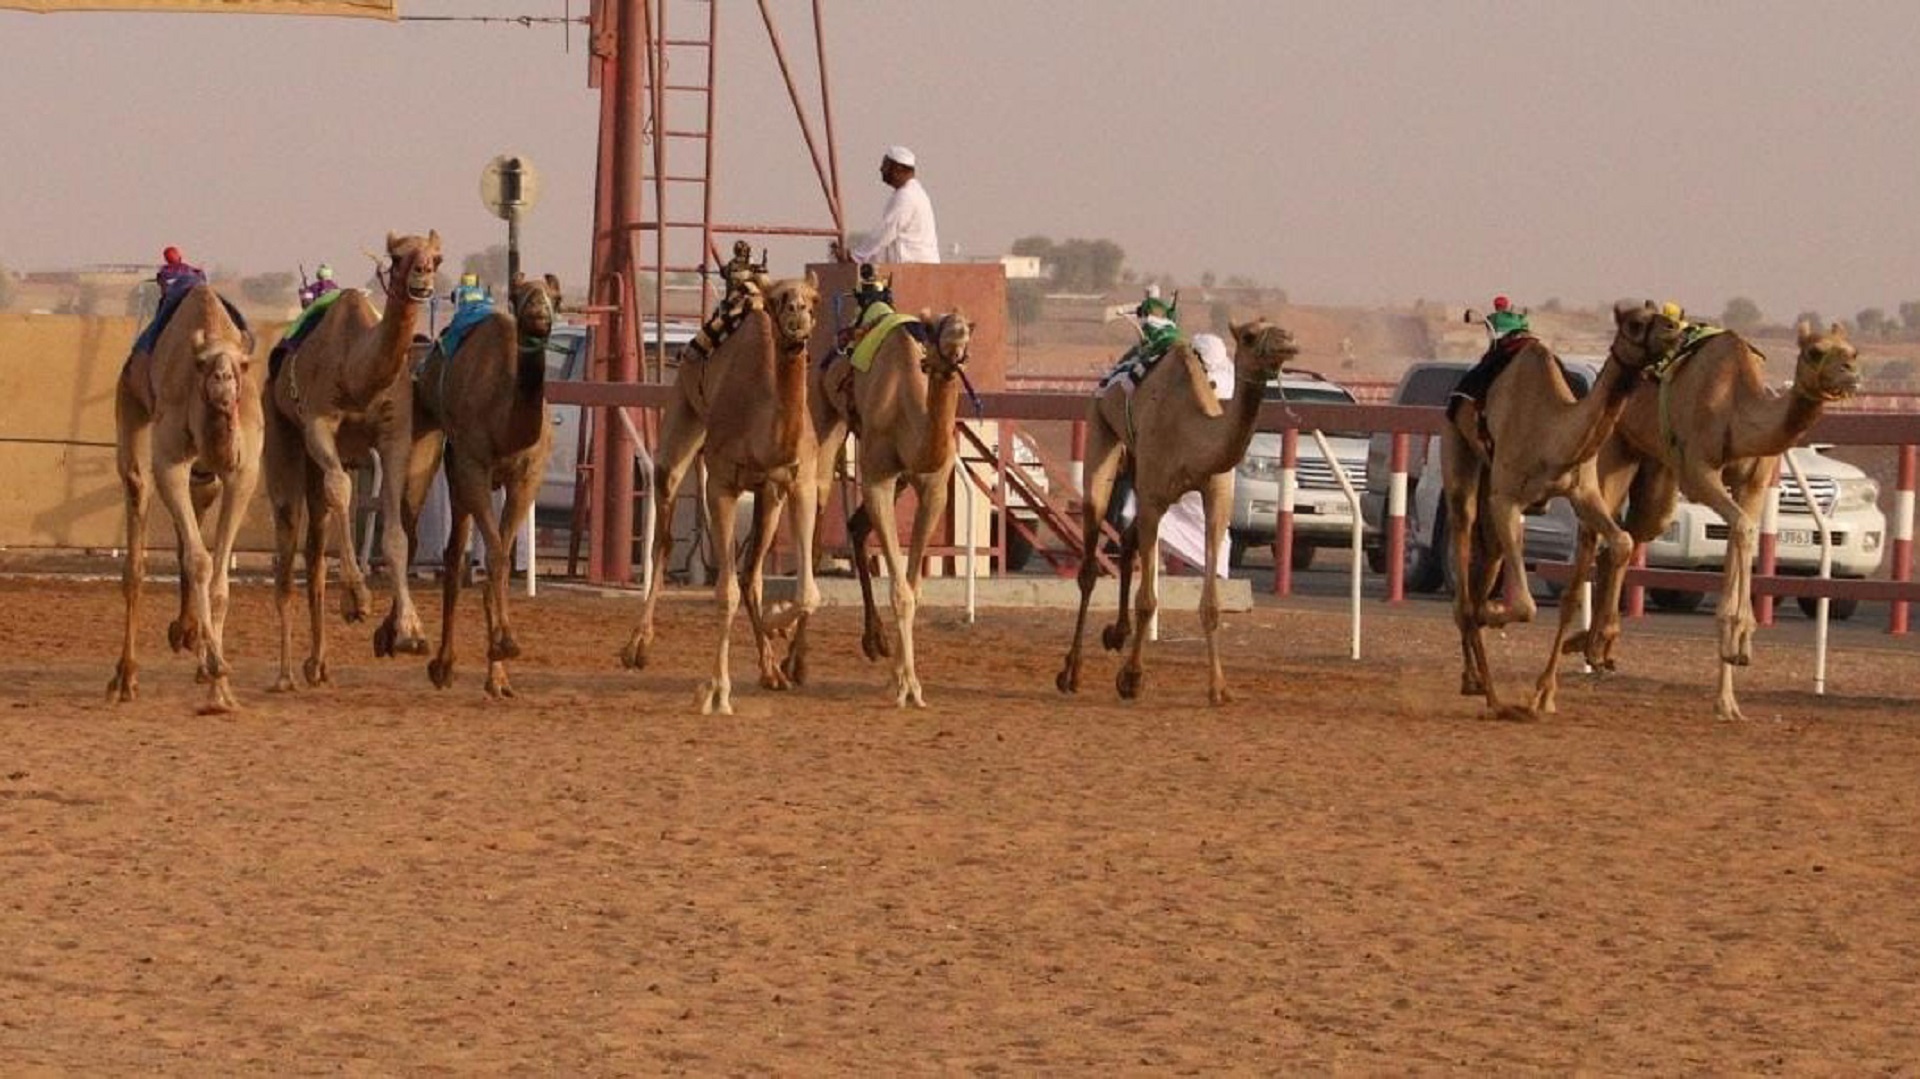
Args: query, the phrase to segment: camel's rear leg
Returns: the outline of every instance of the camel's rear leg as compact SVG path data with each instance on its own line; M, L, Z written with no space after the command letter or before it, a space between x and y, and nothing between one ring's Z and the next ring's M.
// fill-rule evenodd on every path
M352 479L339 455L337 444L339 420L310 421L303 432L307 455L318 474L318 481L311 493L318 495L325 507L324 513L310 511L310 516L324 525L336 525L341 546L339 554L342 591L342 618L350 624L364 620L371 605L371 598L358 557L353 534ZM324 578L324 567L318 575Z
M793 686L804 685L807 675L808 629L812 616L819 606L820 598L815 573L815 544L819 502L819 486L802 482L796 486L792 496L797 555L798 601L794 607L773 619L774 627L778 631L783 619L791 621L791 642L780 668Z
M402 509L399 515L407 551L395 572L396 577L409 580L413 561L417 550L419 516L435 476L439 472L446 445L444 436L436 431L422 431L414 437L404 465L404 486L400 494ZM389 657L401 652L425 652L424 630L419 628L416 614L416 634L420 639L416 648L407 643L401 624L401 608L397 601L374 633L373 642L376 657Z
M1135 489L1136 517L1130 530L1136 533L1136 543L1141 555L1138 599L1134 601L1133 637L1129 653L1116 678L1116 688L1121 699L1132 699L1138 696L1144 680L1143 652L1149 626L1157 610L1157 579L1159 574L1158 533L1161 518L1166 508Z
M879 617L874 596L873 573L866 552L867 543L874 530L873 513L863 501L848 517L847 526L853 564L862 595L863 609L862 652L869 661L891 656L891 649L884 626Z
M444 689L452 686L456 659L455 634L457 623L457 605L464 575L459 569L465 566L470 538L472 520L465 501L451 497L451 522L443 558L442 588L443 594L441 638L437 654L428 664L429 678L436 687Z
M540 479L531 460L523 460L517 470L508 478L499 522L490 533L482 531L487 544L489 578L486 591L489 641L489 669L486 687L490 695L505 698L515 696L508 677L506 661L519 658L521 651L513 632L509 615L509 601L514 549L523 531L522 526L533 509L534 495ZM529 566L533 565L535 551L527 551ZM481 517L483 529L489 519Z
M1232 491L1230 473L1211 477L1203 495L1206 542L1203 571L1205 575L1200 604L1201 623L1206 640L1209 660L1209 703L1217 706L1229 703L1232 697L1226 683L1219 641L1221 606L1218 586L1219 552L1226 535L1228 520L1232 511Z
M390 653L425 655L429 647L411 592L408 565L411 545L408 538L406 496L412 481L414 446L409 418L404 412L400 419L392 421L380 435L379 452L382 465L378 497L381 515L381 547L393 589L389 613L383 624L393 626L389 639L382 641L378 632L374 642L376 656L384 646Z
M722 613L712 677L700 688L698 700L702 714L733 715L729 664L731 627L740 602L740 585L735 573L721 572L716 575L716 598ZM734 548L734 525L739 493L729 487L718 471L710 470L706 491L707 503L713 518L714 538L718 552L731 552Z
M682 399L668 409L663 420L651 478L652 502L655 523L654 540L650 554L651 571L647 580L641 615L621 654L623 665L631 669L644 669L648 661L648 652L654 637L654 609L665 578L673 546L673 507L688 468L693 464L705 440L706 432L699 418Z
M1114 482L1122 463L1125 448L1097 414L1088 420L1088 447L1081 521L1083 535L1078 581L1080 595L1072 639L1061 670L1056 677L1056 687L1060 692L1070 694L1078 691L1082 658L1082 644L1091 597L1099 576L1098 550L1102 526L1112 494Z
M779 485L769 482L761 486L754 498L754 522L738 568L738 580L754 641L762 688L779 691L792 686L774 655L773 638L763 601L764 563L777 537L778 519L784 504L784 495Z

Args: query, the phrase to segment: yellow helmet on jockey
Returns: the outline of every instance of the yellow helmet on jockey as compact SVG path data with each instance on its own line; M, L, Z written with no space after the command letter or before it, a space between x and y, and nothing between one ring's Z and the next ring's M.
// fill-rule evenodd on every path
M1661 305L1660 314L1676 322L1684 322L1684 312L1680 305L1673 301L1666 301Z

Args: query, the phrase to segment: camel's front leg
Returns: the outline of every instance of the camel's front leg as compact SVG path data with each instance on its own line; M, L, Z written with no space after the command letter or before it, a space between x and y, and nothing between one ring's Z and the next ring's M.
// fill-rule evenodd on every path
M411 567L417 551L419 517L435 476L439 472L446 445L444 436L438 431L416 429L405 461L404 482L401 492L402 511L400 517L405 538L406 552L397 576L410 580ZM402 641L399 606L396 602L374 634L374 649L376 657L388 657L406 649L398 647ZM426 650L423 639L416 651Z
M896 706L904 707L909 703L924 708L924 700L917 681L911 679L906 650L911 634L909 627L917 606L913 583L909 579L897 532L897 519L892 503L896 476L877 477L863 469L863 503L868 508L881 544L882 553L889 577L890 605L901 634L901 647L895 651L892 684Z
M1229 703L1232 697L1226 683L1219 642L1221 607L1218 585L1219 551L1225 539L1232 503L1232 473L1220 473L1211 478L1203 494L1206 545L1203 571L1205 575L1200 603L1201 624L1206 638L1209 660L1209 702L1215 706Z
M1546 666L1537 680L1533 708L1544 715L1557 713L1558 670L1562 653L1569 651L1567 643L1571 627L1580 620L1585 604L1585 586L1594 563L1597 544L1595 533L1583 524L1579 529L1570 580L1562 596L1553 644Z
M735 573L725 571L724 559L731 557L734 547L734 525L739 493L722 475L723 469L709 469L706 497L713 523L715 547L723 561L722 570L716 574L716 597L721 614L721 618L712 677L700 688L698 700L702 714L732 715L729 657L731 627L740 602L740 586Z
M159 496L173 518L182 555L181 573L188 581L193 603L192 616L200 627L211 627L213 623L209 593L212 563L193 510L190 488L190 460L180 459L154 471ZM229 684L229 670L217 647L218 643L210 632L201 634L200 670L209 687L209 698L201 709L203 715L232 711L234 703Z
M1723 486L1719 472L1694 468L1680 474L1680 486L1688 498L1716 510L1728 525L1728 541L1722 589L1716 616L1720 631L1720 668L1715 715L1722 720L1739 721L1744 719L1733 689L1732 666L1747 666L1751 661L1751 641L1755 626L1751 600L1751 570L1757 542L1758 501L1765 496L1766 484L1771 475L1771 461L1764 461L1737 479L1739 500Z
M1078 572L1079 600L1072 640L1061 669L1056 678L1056 687L1061 693L1077 693L1082 659L1082 643L1091 597L1099 576L1097 554L1101 530L1122 456L1122 447L1097 415L1088 421L1088 450L1081 520L1082 529L1081 558ZM1011 526L1003 518L1002 530Z
M744 562L738 568L739 582L754 640L762 687L776 691L788 689L791 685L774 655L773 634L763 602L764 565L777 537L779 516L785 502L781 485L770 482L761 485L754 498L754 525L746 547Z
M178 613L168 629L169 645L173 652L200 654L201 636L204 629L195 619L193 612L193 600L184 571L179 578ZM196 482L190 471L190 492L193 511L197 520L203 520L207 509L219 497L223 485L216 475ZM184 566L186 555L176 544L176 563ZM216 595L213 602L216 611L222 610L222 600ZM224 569L220 577L224 580Z
M499 524L488 538L488 578L486 594L488 603L489 667L486 688L491 695L504 698L516 695L508 679L506 661L518 658L521 653L509 619L509 600L514 548L531 513L540 477L531 458L524 458L507 480ZM531 573L536 553L530 549L526 552Z
M151 478L148 471L151 458L151 427L137 405L128 400L128 390L120 389L116 407L119 430L116 464L122 482L128 545L123 566L122 586L124 611L122 652L107 690L109 700L125 703L138 697L136 629L146 566L146 522L151 490Z
M226 477L220 486L220 498L212 556L212 576L209 592L210 601L212 650L224 660L224 630L230 602L230 570L234 545L258 483L259 471L257 464L243 461L242 467ZM229 686L226 690L226 702L231 707L237 707Z
M774 619L777 628L783 619L792 621L791 644L780 667L792 686L804 685L807 675L808 629L812 615L819 608L820 596L815 574L815 538L819 501L819 486L803 481L796 486L792 497L794 526L797 551L798 604Z
M310 487L304 552L307 592L307 609L310 633L309 654L303 668L303 677L309 686L330 684L325 616L325 597L327 582L326 547L326 529L329 513L323 492L317 489L318 475L309 475L316 487Z
M1483 636L1482 589L1477 586L1475 543L1479 536L1479 488L1486 478L1478 455L1458 432L1449 428L1442 436L1444 499L1449 559L1454 569L1453 615L1460 636L1463 663L1459 693L1463 696L1486 696L1490 707L1496 706L1491 677L1485 657Z
M925 707L917 670L915 638L918 599L922 569L934 529L946 511L949 488L953 470L950 461L947 466L915 480L916 504L911 543L907 563L905 616L898 622L901 648L901 667L903 684L911 687L910 696L916 705Z
M292 692L296 689L293 677L293 630L291 612L294 596L294 561L296 557L298 530L302 522L301 503L297 501L280 502L276 495L272 510L274 529L274 600L278 623L279 657L277 677L271 688L273 692Z
M381 509L381 544L393 590L390 612L386 623L393 627L390 641L377 631L374 642L376 655L381 655L383 645L392 653L425 655L429 648L410 589L408 528L405 515L413 449L410 422L404 417L390 421L381 433L379 450L382 466L378 496Z
M1116 688L1121 699L1132 699L1138 696L1144 679L1143 652L1149 627L1158 606L1157 579L1159 575L1158 532L1160 521L1166 507L1136 488L1136 516L1132 526L1140 556L1140 576L1137 599L1134 605L1134 622L1131 646L1126 659L1116 677Z
M309 420L303 431L308 455L319 474L320 495L324 502L325 512L315 516L322 524L337 524L342 591L342 618L349 623L358 623L365 618L371 603L370 594L359 562L353 535L352 480L339 455L337 445L339 420ZM315 576L324 579L325 571L323 566Z

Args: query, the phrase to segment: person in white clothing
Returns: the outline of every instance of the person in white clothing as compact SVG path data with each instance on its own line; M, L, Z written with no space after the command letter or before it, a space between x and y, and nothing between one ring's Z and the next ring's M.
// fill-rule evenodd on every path
M926 190L916 178L916 157L909 148L894 145L887 150L881 162L880 177L893 191L885 207L880 221L866 242L849 250L835 242L833 255L842 261L893 263L939 263L940 259L934 212Z

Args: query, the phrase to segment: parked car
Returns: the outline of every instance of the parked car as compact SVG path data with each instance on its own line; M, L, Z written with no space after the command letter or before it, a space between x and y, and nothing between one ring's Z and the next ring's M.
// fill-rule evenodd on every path
M1864 578L1878 571L1885 554L1886 519L1878 504L1879 486L1857 467L1823 453L1823 446L1792 447L1788 453L1804 475L1832 531L1832 575L1837 578ZM1648 564L1653 567L1719 571L1724 565L1729 527L1713 509L1681 499L1665 532L1647 544ZM1810 576L1818 573L1821 549L1817 527L1805 496L1783 462L1781 473L1775 568L1777 573ZM1653 588L1648 599L1663 609L1694 610L1704 602L1703 593ZM1853 616L1858 600L1831 600L1828 614L1838 620ZM1802 596L1797 603L1811 617L1817 600Z
M550 421L554 426L552 447L535 503L536 521L551 526L564 526L571 518L577 474L581 413L580 405L549 405ZM547 377L549 381L582 381L588 378L590 359L590 328L583 325L562 323L554 327L547 344ZM671 349L692 340L696 327L668 325L664 338ZM650 345L652 328L647 326Z
M1297 448L1292 567L1306 569L1319 546L1346 546L1350 541L1353 512L1330 463L1316 441L1303 430ZM1257 431L1236 471L1230 528L1230 565L1239 568L1249 547L1271 544L1274 538L1279 500L1283 434L1278 432ZM1265 389L1265 399L1314 404L1356 402L1351 391L1312 372L1289 370ZM1366 482L1368 443L1364 435L1326 431L1327 441L1352 486L1362 488Z

